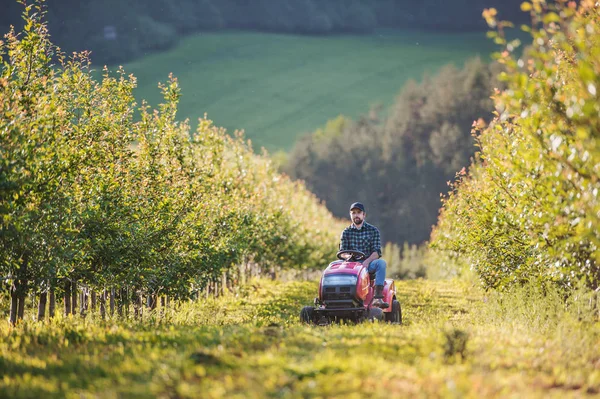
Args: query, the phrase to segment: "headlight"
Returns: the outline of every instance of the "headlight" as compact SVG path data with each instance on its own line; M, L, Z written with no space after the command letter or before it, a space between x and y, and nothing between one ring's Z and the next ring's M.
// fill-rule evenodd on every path
M323 286L330 286L335 285L333 286L344 285L355 285L357 281L357 276L353 275L332 275L328 276L325 276L323 282Z

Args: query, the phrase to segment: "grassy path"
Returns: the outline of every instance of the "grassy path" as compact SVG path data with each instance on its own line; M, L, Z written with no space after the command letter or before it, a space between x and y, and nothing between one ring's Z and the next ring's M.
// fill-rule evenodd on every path
M177 47L165 52L149 55L126 65L125 70L138 78L137 98L146 99L155 106L161 98L156 82L167 80L168 73L173 72L180 82L183 90L179 111L180 119L190 118L193 125L206 112L217 124L230 130L245 129L248 137L252 139L257 149L264 145L268 150L289 149L302 133L311 132L340 114L356 117L369 111L369 105L378 104L389 106L407 79L420 80L425 72L434 73L440 66L450 63L461 65L468 58L479 55L484 59L497 48L481 33L448 33L440 34L412 31L382 31L372 35L317 37L243 32L203 33L184 38Z
M459 282L406 281L399 284L405 322L403 326L369 323L355 326L307 327L297 322L299 308L310 303L316 289L314 282L277 283L260 280L241 290L238 296L208 302L203 306L185 305L169 316L165 323L155 323L149 315L143 323L61 320L45 326L30 321L11 331L6 325L0 328L0 397L121 397L286 398L443 397L575 397L599 395L600 386L600 330L597 323L562 323L560 328L548 328L532 323L497 316L480 293Z

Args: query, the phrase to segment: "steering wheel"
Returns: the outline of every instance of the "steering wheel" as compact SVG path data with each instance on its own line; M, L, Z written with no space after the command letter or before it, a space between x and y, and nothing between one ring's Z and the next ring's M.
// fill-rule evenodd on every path
M355 261L360 261L366 259L366 255L362 252L357 250L341 250L336 255L338 259L346 261L354 260Z

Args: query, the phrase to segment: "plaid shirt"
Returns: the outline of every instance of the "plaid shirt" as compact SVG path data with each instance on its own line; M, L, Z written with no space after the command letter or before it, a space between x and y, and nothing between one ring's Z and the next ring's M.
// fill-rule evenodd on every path
M343 230L340 240L340 250L357 250L363 252L368 257L374 252L378 253L380 258L382 254L381 249L381 239L379 230L374 226L364 222L362 227L359 231L353 224Z

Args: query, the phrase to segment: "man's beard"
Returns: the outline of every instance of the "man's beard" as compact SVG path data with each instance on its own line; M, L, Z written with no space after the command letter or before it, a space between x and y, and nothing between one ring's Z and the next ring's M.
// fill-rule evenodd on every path
M355 218L354 220L354 224L357 225L358 225L362 224L363 220L359 218Z

